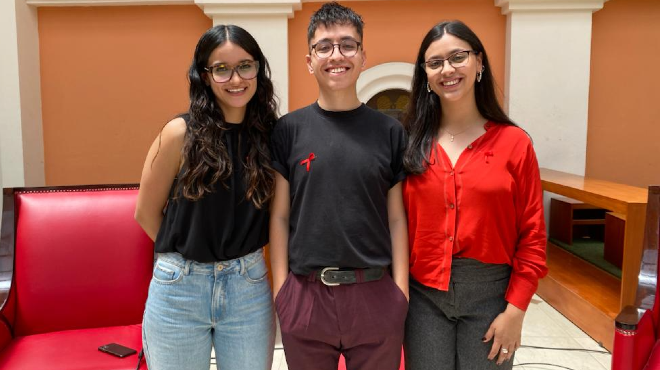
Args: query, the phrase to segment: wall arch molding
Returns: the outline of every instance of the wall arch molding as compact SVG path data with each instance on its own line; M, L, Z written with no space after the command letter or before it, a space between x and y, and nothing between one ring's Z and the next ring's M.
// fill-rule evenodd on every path
M400 89L410 91L411 84L414 70L414 65L409 63L401 62L388 62L372 67L362 72L357 82L357 91L359 100L366 103L370 99L377 94L382 91L393 89Z

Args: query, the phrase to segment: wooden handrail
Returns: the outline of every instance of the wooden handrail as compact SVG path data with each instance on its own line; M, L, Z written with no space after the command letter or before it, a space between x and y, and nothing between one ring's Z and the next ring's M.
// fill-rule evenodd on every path
M550 192L560 194L575 199L603 208L620 213L625 214L628 204L646 204L648 193L647 189L577 175L564 172L541 168L541 177L543 189Z

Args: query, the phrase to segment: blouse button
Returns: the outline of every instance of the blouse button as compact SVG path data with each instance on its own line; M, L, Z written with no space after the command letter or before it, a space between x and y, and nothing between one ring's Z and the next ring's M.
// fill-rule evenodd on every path
M450 236L449 239L450 242L453 242L454 240L453 236Z
M454 176L454 172L453 169L450 173L450 176Z
M453 203L449 205L450 209L454 209L455 207L455 206Z

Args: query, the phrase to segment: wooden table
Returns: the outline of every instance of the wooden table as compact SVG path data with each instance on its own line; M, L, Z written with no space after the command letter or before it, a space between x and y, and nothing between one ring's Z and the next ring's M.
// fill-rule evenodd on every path
M541 168L541 178L543 190L578 200L621 214L625 216L625 223L620 303L621 308L635 303L635 297L641 260L648 193L647 189L620 184L581 176L563 172Z

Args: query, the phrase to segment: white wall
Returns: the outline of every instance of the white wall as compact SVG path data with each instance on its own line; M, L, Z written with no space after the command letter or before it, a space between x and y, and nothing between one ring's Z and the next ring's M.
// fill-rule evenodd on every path
M24 0L16 0L17 37L18 43L19 78L21 109L21 121L22 133L24 178L26 186L45 186L44 150L43 137L40 80L40 63L37 8L26 5Z
M23 160L22 156L23 148L21 121L21 111L18 58L18 43L15 1L0 1L0 51L0 82L0 129L0 141L2 176L5 186L24 186L24 179Z
M0 1L0 75L0 145L4 186L39 186L45 184L42 122L41 114L40 71L37 17L37 9L26 5L24 0Z

